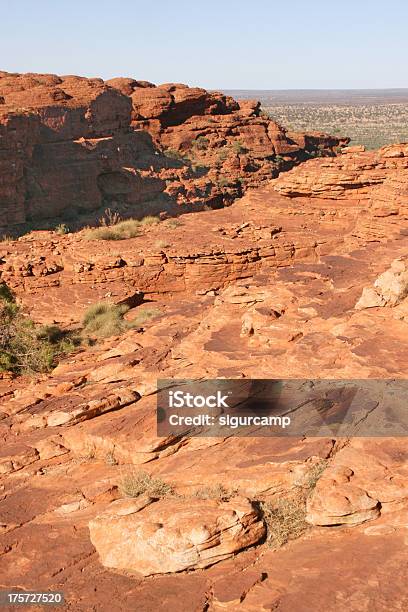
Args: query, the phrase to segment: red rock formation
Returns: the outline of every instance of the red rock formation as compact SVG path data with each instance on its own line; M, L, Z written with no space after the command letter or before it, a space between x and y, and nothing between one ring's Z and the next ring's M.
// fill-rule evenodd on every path
M289 137L276 123L260 116L259 103L239 103L224 95L178 84L155 86L151 83L122 78L106 81L81 77L32 74L10 74L3 71L0 75L0 202L0 227L62 215L74 219L79 215L109 205L138 217L163 210L176 210L178 205L210 204L219 206L242 194L247 186L256 185L276 174L284 159L277 162L276 155L284 156L288 165L303 158L305 151L321 150L331 155L340 141L323 135Z
M397 213L399 208L403 211L408 204L408 144L396 144L383 147L377 151L350 153L345 149L346 154L330 159L314 159L280 176L274 183L276 192L289 197L305 197L333 199L352 199L373 207L378 215Z

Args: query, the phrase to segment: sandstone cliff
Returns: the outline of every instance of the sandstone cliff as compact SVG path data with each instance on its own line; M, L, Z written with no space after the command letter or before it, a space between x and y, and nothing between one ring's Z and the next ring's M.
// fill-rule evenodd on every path
M261 113L258 102L238 102L221 94L177 84L156 86L146 82L120 78L107 81L80 77L0 72L0 227L61 216L74 221L81 214L111 206L135 217L164 210L175 211L201 205L220 206L243 194L248 186L256 186L311 154L333 155L341 140L321 134L290 134Z

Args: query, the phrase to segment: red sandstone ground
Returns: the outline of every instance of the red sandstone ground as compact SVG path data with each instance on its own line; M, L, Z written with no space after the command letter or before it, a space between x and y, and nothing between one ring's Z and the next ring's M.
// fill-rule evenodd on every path
M268 182L258 174L257 186L227 208L182 214L177 225L168 220L147 228L136 238L115 242L84 240L85 230L61 236L49 231L35 232L1 244L0 275L35 321L77 327L87 306L102 299L117 303L132 300L141 289L161 313L141 327L83 349L62 360L51 374L0 380L1 406L1 588L64 590L67 610L112 610L154 610L331 611L404 610L408 604L408 594L402 571L407 563L407 450L405 438L283 438L245 437L157 438L155 420L156 378L352 378L405 379L408 371L407 335L408 315L407 215L408 207L408 147L395 145L376 152L345 152L337 157L309 160ZM132 97L132 124L162 143L186 130L191 118L215 116L221 122L239 112L234 101L175 86L157 88L124 79L109 83L123 93L117 94L102 83L86 85L108 96ZM286 497L305 484L317 466L320 476L307 502L308 530L277 549L265 542L265 527L255 504ZM159 500L148 495L124 499L119 485L132 465L172 485L174 492ZM227 501L196 495L203 488L223 486L234 493ZM58 89L67 92L66 81L49 77L46 94L63 98ZM9 76L3 75L0 88L7 104ZM13 79L13 105L26 93L26 84L16 93ZM37 100L49 109L49 98L39 88ZM130 308L129 319L146 307L148 303ZM20 219L26 209L27 195L20 197ZM259 126L257 114L250 124Z

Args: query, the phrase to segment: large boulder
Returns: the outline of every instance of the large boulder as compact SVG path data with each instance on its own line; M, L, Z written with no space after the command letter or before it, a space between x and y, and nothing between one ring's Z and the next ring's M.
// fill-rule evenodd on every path
M154 502L140 498L133 500L118 500L112 503L104 513L89 522L89 527L91 540L98 552L102 563L106 567L140 573L145 576L207 567L230 557L240 550L257 543L265 536L265 527L256 509L247 499L237 497L228 502L210 500L169 498Z

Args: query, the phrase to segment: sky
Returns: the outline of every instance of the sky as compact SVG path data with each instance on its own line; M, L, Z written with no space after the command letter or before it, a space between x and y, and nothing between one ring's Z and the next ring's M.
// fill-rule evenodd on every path
M167 0L0 0L0 69L12 72L43 72L103 77L129 76L158 83L177 82L214 89L314 89L399 88L408 87L408 0L205 0Z

